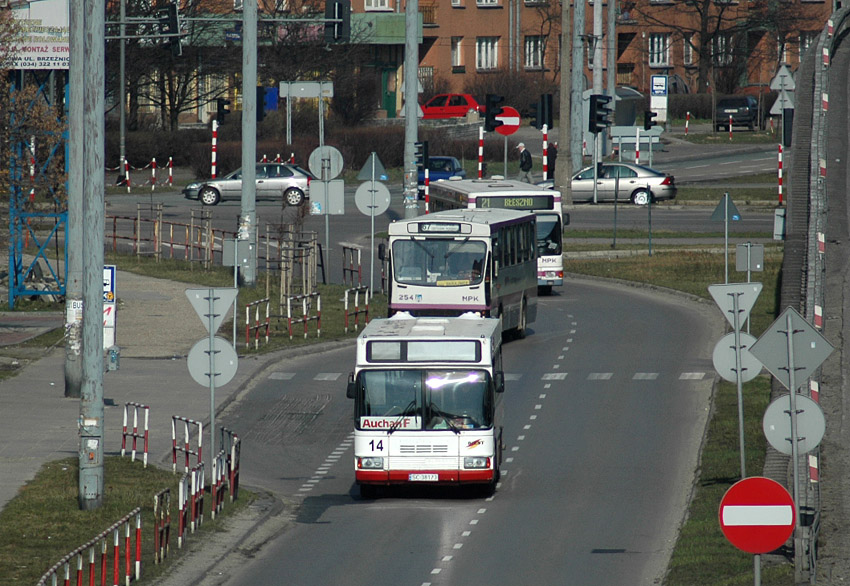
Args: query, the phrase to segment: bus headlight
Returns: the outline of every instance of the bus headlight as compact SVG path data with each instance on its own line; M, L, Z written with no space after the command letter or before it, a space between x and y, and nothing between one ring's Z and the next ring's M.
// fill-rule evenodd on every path
M358 467L361 469L383 469L383 457L363 457L359 459Z
M486 469L490 468L490 458L481 456L472 456L470 457L464 457L464 465L463 463L465 469Z

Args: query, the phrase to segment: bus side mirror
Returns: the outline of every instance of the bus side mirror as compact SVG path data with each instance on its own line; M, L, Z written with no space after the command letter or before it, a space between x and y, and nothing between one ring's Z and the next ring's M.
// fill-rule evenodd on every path
M349 376L346 393L346 397L349 399L355 399L356 387L354 380L354 374L352 371Z
M499 393L504 392L504 373L501 371L497 371L494 378L496 387L495 391Z
M383 261L386 260L386 247L384 243L380 243L378 246L378 256L379 260Z
M569 213L565 213L564 215L563 213L563 225L566 226L570 224L570 215Z

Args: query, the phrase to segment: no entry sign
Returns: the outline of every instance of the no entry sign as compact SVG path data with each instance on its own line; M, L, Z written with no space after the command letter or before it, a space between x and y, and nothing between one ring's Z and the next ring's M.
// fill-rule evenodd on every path
M502 113L496 117L496 119L502 121L503 124L495 128L496 132L505 136L509 136L517 131L520 125L521 120L519 112L513 107L506 106L502 108Z
M770 479L762 477L750 477L735 483L725 494L720 504L719 515L721 529L728 540L739 549L754 554L762 554L776 550L784 544L792 534L795 524L795 511L792 497L782 485Z

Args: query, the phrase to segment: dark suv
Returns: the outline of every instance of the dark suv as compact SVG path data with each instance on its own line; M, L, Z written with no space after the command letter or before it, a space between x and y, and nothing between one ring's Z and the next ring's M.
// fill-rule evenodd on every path
M760 111L757 100L751 96L734 96L720 99L716 104L715 117L715 129L718 131L729 129L730 117L732 126L745 126L750 130L754 130L757 125L759 129L764 130L765 126L765 119L764 110Z

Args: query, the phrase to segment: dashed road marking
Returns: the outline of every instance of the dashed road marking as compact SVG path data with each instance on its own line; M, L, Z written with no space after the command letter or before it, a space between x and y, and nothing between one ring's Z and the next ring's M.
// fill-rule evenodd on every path
M705 372L686 372L679 375L679 380L702 380L705 376Z
M658 373L651 373L639 372L634 374L633 380L656 380L658 377Z
M272 372L268 377L268 379L273 380L292 380L296 373L288 372Z
M607 373L590 373L587 378L587 380L610 380L614 374L609 372Z

